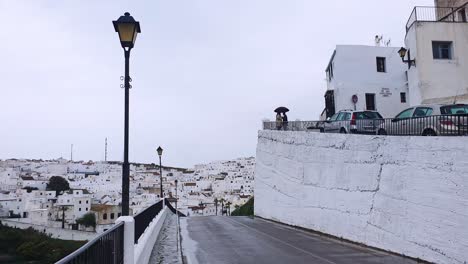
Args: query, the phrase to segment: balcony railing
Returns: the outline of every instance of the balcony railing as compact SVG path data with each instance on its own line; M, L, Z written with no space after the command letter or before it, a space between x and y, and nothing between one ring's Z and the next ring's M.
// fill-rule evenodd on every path
M134 216L135 226L134 243L137 244L140 237L144 232L149 225L152 220L156 217L163 208L163 202L162 200L158 202L147 208L136 215Z
M467 14L466 10L468 3L467 3L460 7L430 7L418 6L414 8L407 22L406 27L406 32L408 32L412 25L417 21L426 22L467 22Z
M326 121L305 121L283 122L267 121L263 122L263 130L302 131L313 131L325 133L345 133L362 134L381 135L404 136L468 136L468 114L458 114L456 115L438 115L396 119L397 118L381 119L366 119L348 120Z
M124 230L124 223L120 222L108 230L98 236L71 254L55 263L58 264L84 264L91 263L114 264L123 264Z

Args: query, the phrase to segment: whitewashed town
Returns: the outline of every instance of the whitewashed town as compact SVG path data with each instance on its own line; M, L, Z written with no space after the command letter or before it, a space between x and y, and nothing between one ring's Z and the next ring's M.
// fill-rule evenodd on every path
M87 2L18 0L9 2L5 21L15 21L15 27L4 27L5 62L0 65L7 88L0 98L0 123L6 127L0 131L0 263L29 264L153 264L360 264L371 263L432 264L468 264L468 0L328 1L293 0L209 1L125 1L120 0ZM107 136L118 142L108 161ZM73 145L83 146L74 158ZM104 158L99 143L105 138ZM71 143L70 157L62 156Z
M42 231L46 228L46 232L56 237L74 239L90 238L95 234L105 231L114 224L116 219L121 216L121 183L122 167L119 162L72 161L61 158L53 160L40 160L10 159L0 161L0 215L3 224L25 228L30 227ZM197 165L192 169L162 167L162 175L163 197L178 198L178 210L188 216L205 215L228 214L238 206L243 205L253 194L255 158L241 158L229 161L219 161ZM132 164L130 182L130 208L132 213L136 214L160 200L160 168L152 164ZM47 188L51 177L61 177L69 183L69 190L58 192ZM87 226L78 223L87 214L95 214L95 225Z

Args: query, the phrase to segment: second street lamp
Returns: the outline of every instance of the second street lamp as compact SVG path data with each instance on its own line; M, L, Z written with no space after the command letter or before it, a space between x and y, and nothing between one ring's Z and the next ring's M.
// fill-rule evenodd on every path
M162 175L162 163L161 159L162 157L163 149L159 146L157 150L157 152L159 157L159 161L160 165L159 163L160 173L160 198L163 199L163 189L162 178L163 180Z
M131 79L129 75L129 62L130 52L134 45L138 33L141 32L139 23L127 12L113 23L115 31L118 32L121 45L124 50L125 64L125 77L124 81L125 95L125 106L124 129L124 159L122 167L122 216L129 216L129 180L130 168L128 151L129 153L129 89L131 88L130 83Z

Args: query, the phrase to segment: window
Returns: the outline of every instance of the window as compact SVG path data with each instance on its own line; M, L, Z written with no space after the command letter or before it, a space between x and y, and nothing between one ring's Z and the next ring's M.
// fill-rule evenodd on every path
M441 114L445 115L462 114L467 114L468 112L468 105L466 105L460 104L462 105L458 105L444 106L440 108Z
M114 219L115 218L115 214L113 213L110 214L110 219Z
M358 112L356 118L357 119L359 120L364 119L380 119L384 118L377 112L373 112L368 111L364 112Z
M81 211L81 208L79 208L79 211Z
M89 202L90 201L86 200L86 204L89 204Z
M88 208L86 206L85 210L88 211Z
M401 103L406 103L407 102L406 99L406 93L402 92L401 94L400 92L400 97Z
M395 117L397 118L395 119L401 119L410 118L412 114L413 110L413 108L408 108L410 109L407 109L403 111Z
M378 57L376 58L377 68L377 72L386 72L386 58L384 57Z
M330 121L335 121L337 118L339 114L340 113L335 113L330 119Z
M375 101L375 94L367 94L366 92L365 96L366 100L366 110L376 110Z
M432 114L433 110L432 108L424 107L417 107L414 112L413 117L423 117L430 116Z
M80 200L79 203L80 204L83 202Z
M103 220L107 220L107 213L104 213L103 216Z
M433 58L436 59L448 59L448 60L452 59L452 42L442 41L433 41L432 44L433 54Z
M345 113L344 119L342 120L350 120L351 118L351 113Z
M461 9L458 13L459 22L467 22L467 17L465 9L463 9L465 8Z
M344 112L340 112L337 118L337 121L341 121L346 120L347 114L351 115L348 113Z

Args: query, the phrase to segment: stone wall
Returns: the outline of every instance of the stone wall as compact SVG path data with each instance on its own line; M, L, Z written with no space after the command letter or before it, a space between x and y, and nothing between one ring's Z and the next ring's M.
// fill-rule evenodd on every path
M316 133L309 132L259 131L255 183L255 215L292 225L303 227L397 253L438 263L463 263L468 260L468 137L391 137Z

